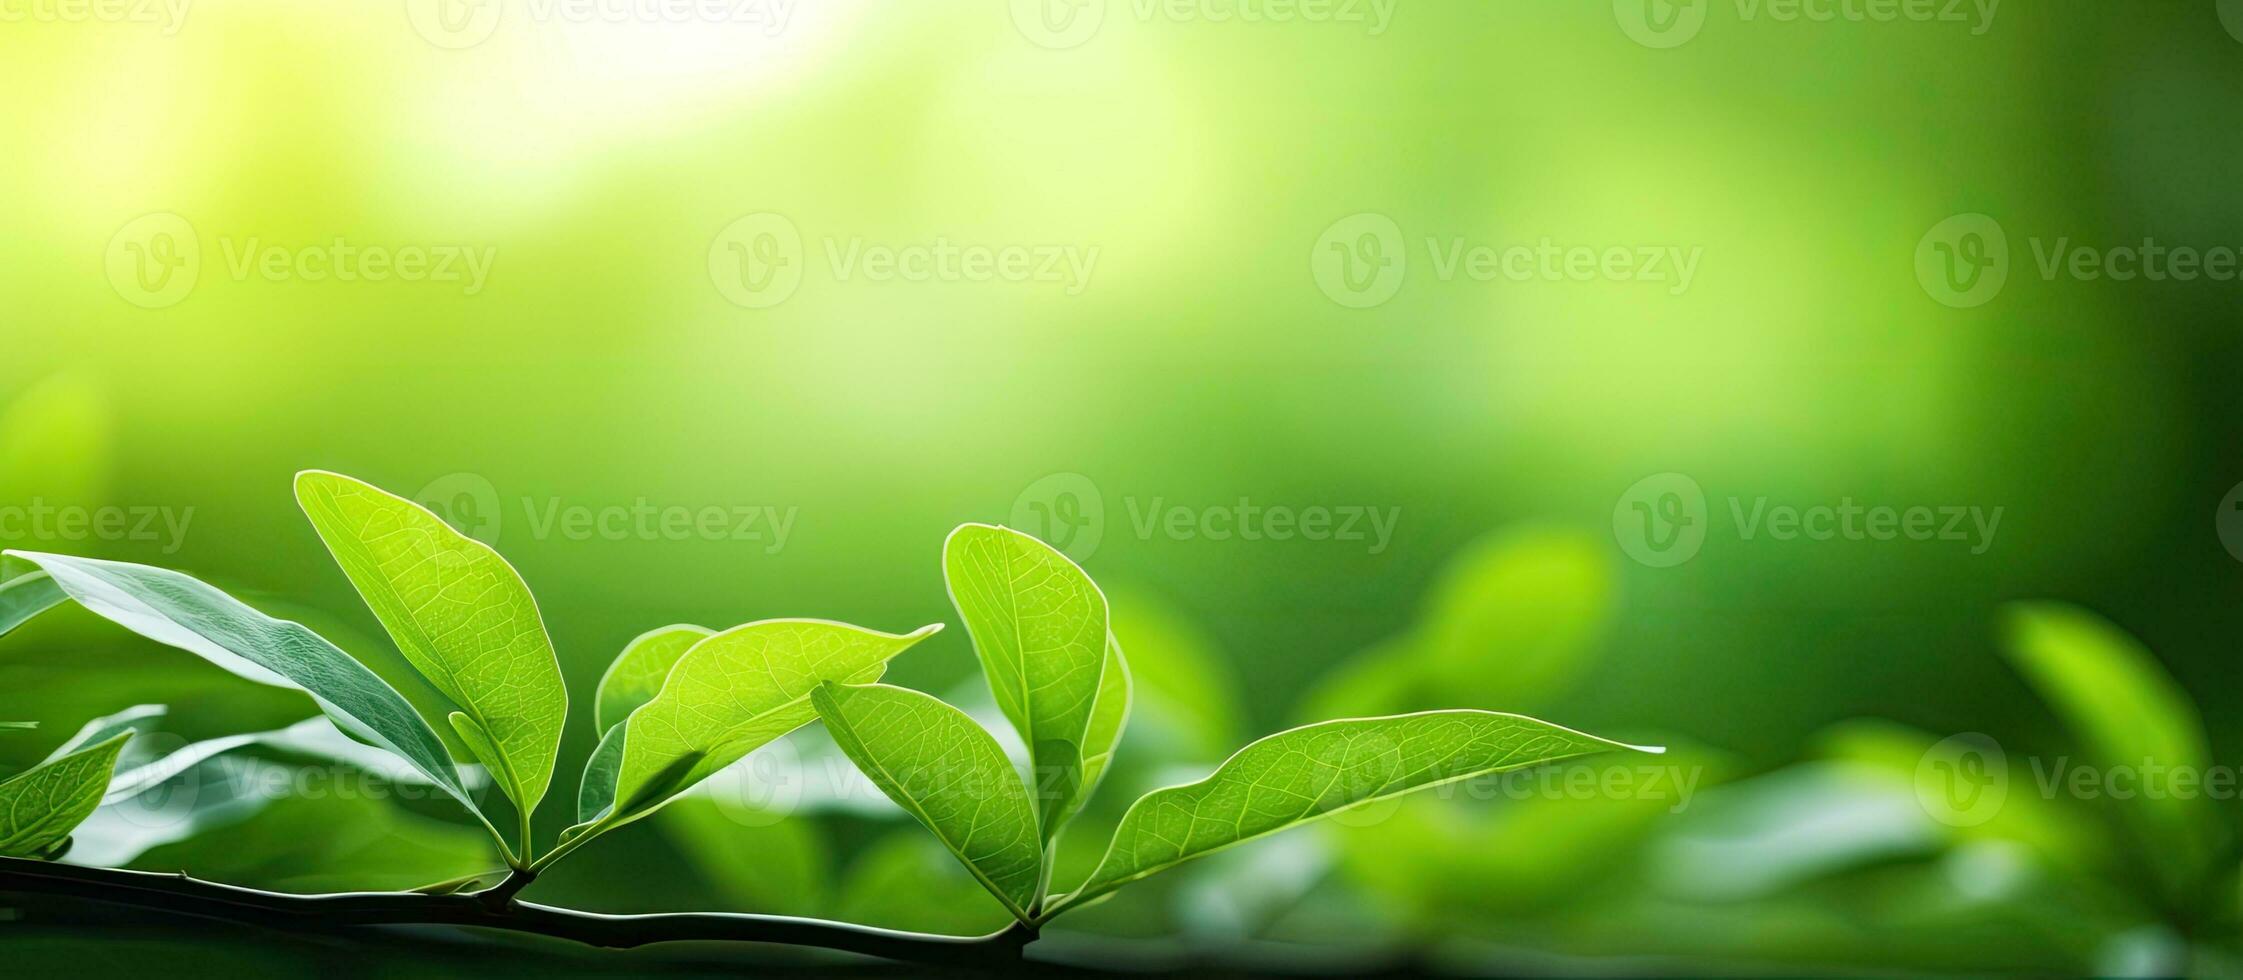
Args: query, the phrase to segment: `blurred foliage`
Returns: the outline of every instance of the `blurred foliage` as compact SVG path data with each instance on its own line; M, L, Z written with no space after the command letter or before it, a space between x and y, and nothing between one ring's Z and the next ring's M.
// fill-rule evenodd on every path
M183 539L66 540L12 531L1 543L179 567L337 641L424 709L434 705L288 502L289 474L320 465L406 491L463 473L491 489L498 545L538 592L579 716L612 652L652 625L816 615L894 629L947 618L934 545L960 520L1006 521L1024 488L1050 473L1087 473L1103 498L1104 542L1084 562L1109 591L1142 698L1111 775L1061 854L1061 883L1082 875L1128 799L1201 774L1239 743L1292 721L1455 704L1522 712L1674 749L1660 764L1698 773L1690 800L1509 798L1490 785L1364 812L1359 823L1264 841L1086 910L1054 931L1130 944L1388 953L1417 965L1503 972L2238 972L2234 803L2044 794L2034 765L2224 764L2243 742L2229 660L2243 610L2209 511L2243 475L2243 345L2232 283L2041 280L2027 239L2232 245L2243 239L2242 133L2232 109L2243 53L2209 3L2009 5L1982 37L1944 25L1740 21L1726 4L1686 47L1653 52L1627 39L1606 3L1404 4L1388 31L1130 18L1116 0L1097 39L1069 52L1027 43L1004 12L847 0L803 6L785 35L514 22L474 50L432 49L391 5L199 0L177 37L116 25L22 24L0 32L0 78L21 93L0 136L0 297L0 506L155 507L189 519ZM708 795L583 850L530 895L610 912L689 907L789 911L965 934L1004 918L926 836L874 799L738 800ZM0 639L0 717L57 733L136 703L169 704L168 729L187 742L282 728L307 716L302 696L246 684L66 607ZM135 859L134 866L296 890L409 886L488 868L487 848L438 805L291 796ZM1094 288L1075 298L980 284L813 280L774 310L735 308L707 280L709 238L739 215L774 209L819 240L1075 242L1102 248ZM1623 282L1469 284L1419 274L1377 310L1344 310L1317 292L1304 254L1336 217L1386 213L1412 238L1700 245L1700 280L1681 297ZM1731 501L2003 505L1994 548L1712 538L1693 562L1662 570L1630 563L1606 533L1624 487L1669 470L1696 478L1721 522ZM491 287L472 298L399 283L230 281L219 240L303 244L342 235L362 244L459 241L498 249ZM1189 538L1136 530L1143 508L1239 500L1400 508L1390 544ZM292 970L322 969L328 949L245 936L86 938L30 927L7 941L27 970L104 962L240 972L244 949ZM532 514L657 504L799 508L786 543L541 535ZM127 221L160 210L188 216L206 239L204 282L175 308L132 307L104 280L102 250ZM1908 255L1934 221L1978 210L2012 233L2011 284L1993 304L1956 312L1925 297ZM1987 819L1951 822L1951 768L2006 751L2008 794ZM894 681L941 692L972 676L972 651L956 629L897 662ZM0 738L0 772L35 762L46 738ZM405 975L478 955L462 948L364 970ZM561 749L566 774L598 734L576 721Z

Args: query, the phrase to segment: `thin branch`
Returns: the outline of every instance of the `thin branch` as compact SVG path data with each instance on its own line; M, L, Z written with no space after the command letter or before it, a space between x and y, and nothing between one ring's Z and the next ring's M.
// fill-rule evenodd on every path
M491 892L529 884L513 875L497 889L475 894L440 895L382 892L297 896L203 881L184 876L73 866L16 858L0 858L0 894L64 896L174 915L214 919L287 930L324 931L395 925L457 926L540 935L606 948L627 948L677 941L743 942L819 948L925 965L985 967L1020 963L1024 947L1036 939L1036 932L1020 925L986 937L955 937L897 931L814 919L726 913L597 914L510 900L511 889L494 901Z

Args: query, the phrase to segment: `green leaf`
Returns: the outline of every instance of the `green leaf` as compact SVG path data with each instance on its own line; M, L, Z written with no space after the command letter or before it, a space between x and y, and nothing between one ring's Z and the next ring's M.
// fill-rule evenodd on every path
M38 726L38 722L14 721L0 721L0 731L24 731L35 730Z
M929 829L1008 910L1026 923L1041 879L1043 856L1035 811L1017 771L993 737L961 711L927 694L887 685L844 686L825 683L813 693L814 706L838 745L885 794Z
M151 734L157 730L169 713L168 705L144 704L90 720L80 730L47 757L48 762L124 734Z
M130 734L117 734L104 741L44 763L0 783L0 857L44 857L56 852L72 831L98 808L107 787L118 756Z
M1028 746L1043 839L1053 838L1083 787L1084 749L1107 654L1109 631L1107 600L1084 572L1063 554L1027 534L1001 527L968 523L956 529L945 543L944 561L947 586L954 604L967 627L998 704Z
M2059 602L2016 603L2007 609L2005 648L2010 662L2051 707L2100 767L2155 767L2206 772L2210 756L2202 720L2192 699L2147 649L2125 631L2092 612ZM2222 835L2217 816L2203 794L2140 793L2124 808L2168 885L2185 889L2190 878L2204 871Z
M398 692L348 654L299 624L270 618L202 582L178 572L123 563L28 552L12 552L40 566L81 606L142 636L194 654L246 680L306 692L344 731L400 756L481 818L438 738Z
M523 812L533 811L551 783L567 708L567 697L558 662L534 598L516 570L488 546L455 530L420 505L351 478L320 471L306 471L296 478L296 498L325 544L410 663L461 710L451 717L452 726Z
M632 640L611 664L599 682L595 706L595 728L604 733L657 694L672 667L693 645L714 634L713 630L698 626L681 624L650 631Z
M1445 783L1613 750L1662 751L1609 741L1521 716L1474 710L1448 710L1390 717L1325 722L1271 735L1246 746L1204 780L1152 792L1134 803L1123 817L1105 857L1083 887L1057 904L1053 912L1082 903L1176 864L1340 811Z
M1120 744L1130 714L1132 697L1132 675L1117 638L1109 637L1106 660L1086 737L1082 787L1068 813L1070 817L1094 793Z
M613 808L617 777L621 770L626 730L626 724L618 723L608 729L589 757L579 790L577 817L579 825L588 824L606 815Z
M0 583L0 636L4 636L25 622L66 601L68 597L52 577L43 573L34 573Z
M1502 705L1532 710L1566 687L1588 664L1611 613L1616 588L1611 545L1583 532L1528 526L1484 538L1450 563L1429 599L1418 633L1423 644L1425 705Z
M891 635L841 623L813 620L773 620L748 624L708 637L689 650L674 666L660 692L606 737L623 741L613 790L606 795L614 804L600 820L603 829L612 829L653 811L668 800L756 749L817 718L809 696L820 682L869 683L883 675L888 661L941 628L934 624L907 635Z

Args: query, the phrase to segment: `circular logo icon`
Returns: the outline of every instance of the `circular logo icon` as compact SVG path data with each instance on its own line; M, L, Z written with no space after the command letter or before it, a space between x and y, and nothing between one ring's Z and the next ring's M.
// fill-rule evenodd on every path
M2218 537L2226 549L2237 561L2243 561L2243 483L2239 483L2227 493L2220 503L2215 518Z
M472 47L485 41L495 32L501 18L501 0L405 0L407 15L414 29L423 39L440 48L456 50Z
M1648 48L1669 50L1692 40L1704 26L1710 0L1613 0L1614 18L1620 27L1631 39Z
M1383 214L1365 212L1343 218L1329 226L1315 243L1309 262L1318 287L1333 301L1347 308L1360 309L1375 307L1392 298L1401 287L1407 270L1403 235L1397 223Z
M757 309L773 307L789 299L802 282L804 261L803 242L797 227L783 215L767 212L748 215L731 223L717 235L709 250L708 267L711 280L727 299L742 307Z
M461 533L493 547L497 544L501 530L501 505L498 492L491 482L477 474L462 472L440 477L423 487L412 499L435 514Z
M2239 42L2243 42L2243 0L2218 0L2217 7L2218 18L2228 33Z
M1082 474L1069 472L1049 475L1034 482L1017 496L1010 511L1008 525L1040 539L1079 563L1088 560L1097 550L1103 537L1104 511L1102 495L1094 482Z
M729 767L719 777L708 781L710 795L722 813L734 823L749 827L766 827L791 817L801 805L805 787L805 772L800 753L791 739L781 738L765 745Z
M1926 752L1916 768L1914 783L1918 802L1933 819L1950 826L1965 827L1985 823L1999 813L2008 792L2009 774L2004 753L1992 738L1980 733L1964 733L1942 740Z
M1987 303L2002 291L2009 271L2010 257L2006 235L1996 219L1981 213L1964 213L1947 218L1928 231L1918 243L1915 253L1915 269L1920 286L1936 301L1953 308L1973 308Z
M1105 13L1105 0L1011 0L1010 8L1015 27L1029 40L1041 46L1057 50L1074 48L1088 41L1101 28Z
M1620 498L1613 511L1614 536L1624 553L1641 564L1656 568L1672 567L1692 560L1701 548L1707 533L1709 513L1705 496L1696 481L1687 475L1669 472L1648 477L1632 485Z
M100 806L111 815L136 828L157 829L179 825L189 819L202 784L207 753L182 753L190 744L174 733L161 731L136 731L129 748L133 757L150 760L119 772Z
M111 238L105 253L105 270L112 287L123 299L141 308L158 309L177 304L192 291L200 275L200 241L192 224L177 214L162 212L145 215L125 225Z

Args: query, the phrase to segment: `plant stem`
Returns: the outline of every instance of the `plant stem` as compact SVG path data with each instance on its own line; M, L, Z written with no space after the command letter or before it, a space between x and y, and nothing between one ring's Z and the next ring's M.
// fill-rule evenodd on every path
M744 942L820 948L925 965L988 967L1021 962L1023 948L1036 939L1036 931L1019 925L986 937L956 937L896 931L814 919L726 913L606 915L513 901L511 895L535 876L523 871L485 893L448 895L378 892L301 896L262 891L164 874L62 865L20 858L0 858L0 894L59 896L135 908L164 915L212 919L297 931L335 931L394 925L434 925L488 929L552 937L600 947L625 948L676 941ZM504 891L496 903L487 896Z

